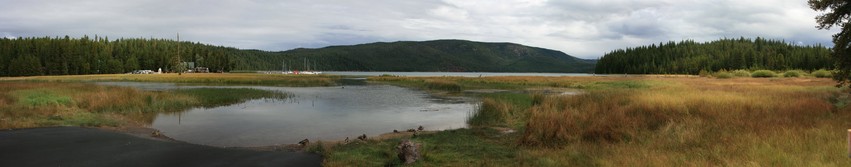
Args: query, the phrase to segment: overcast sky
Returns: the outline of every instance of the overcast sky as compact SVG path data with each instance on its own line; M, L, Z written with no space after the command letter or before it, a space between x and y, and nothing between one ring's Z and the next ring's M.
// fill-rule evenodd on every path
M509 42L558 50L582 58L597 58L612 50L675 40L692 39L698 41L708 41L726 37L731 38L759 36L774 39L782 39L795 44L821 44L831 46L830 38L837 30L817 30L814 18L818 13L808 8L805 0L648 0L644 1L628 0L451 0L436 1L392 0L336 1L314 0L121 0L0 0L0 37L65 36L79 37L83 35L133 38L137 37L172 38L179 32L183 40L248 49L279 51L301 47L314 48L335 45L346 45L375 42L416 41L443 39L460 39L489 42Z

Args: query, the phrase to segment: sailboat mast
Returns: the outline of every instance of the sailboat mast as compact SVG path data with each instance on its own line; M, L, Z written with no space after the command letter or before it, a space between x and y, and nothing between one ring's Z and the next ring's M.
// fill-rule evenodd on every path
M180 44L179 33L177 33L177 63L178 63L176 67L181 67L183 66L182 59L180 57ZM178 73L179 75L183 73L182 68L178 68L174 69L179 72Z

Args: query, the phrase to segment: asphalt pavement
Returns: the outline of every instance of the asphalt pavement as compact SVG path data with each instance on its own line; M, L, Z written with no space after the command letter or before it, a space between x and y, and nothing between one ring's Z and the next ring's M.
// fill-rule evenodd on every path
M263 151L234 148L223 148L185 143L181 142L150 139L112 131L91 128L73 127L51 127L49 128L42 128L11 130L0 131L0 166L77 166L94 167L98 166L121 167L146 166L179 166L183 167L198 166L320 166L322 160L319 155L301 152L277 151Z

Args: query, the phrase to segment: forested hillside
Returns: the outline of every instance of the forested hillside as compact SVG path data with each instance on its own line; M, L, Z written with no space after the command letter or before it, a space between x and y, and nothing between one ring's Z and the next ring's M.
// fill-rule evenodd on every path
M616 50L606 54L597 62L595 73L622 74L697 74L702 70L710 71L742 69L756 69L779 70L795 69L804 70L833 69L833 62L830 57L828 49L820 45L812 46L801 46L788 44L784 41L774 40L769 40L761 38L751 39L740 38L738 39L723 39L715 41L700 43L689 40L646 46Z
M258 70L258 69L273 70L281 69L284 62L292 69L304 69L306 65L319 70L344 71L436 71L479 72L578 72L585 73L593 71L594 61L579 59L558 51L509 43L489 43L459 40L435 40L431 41L414 42L408 41L388 43L384 42L346 46L334 46L316 49L297 49L281 52L273 52L253 51L239 56L235 69Z
M196 66L208 67L212 72L236 70L279 70L286 68L293 70L305 70L309 66L312 70L337 71L470 71L493 72L592 72L594 61L579 59L557 51L508 43L487 43L457 40L442 40L419 42L405 42L377 43L347 46L334 46L317 49L297 49L280 52L272 52L256 50L246 50L188 42L179 42L168 39L122 39L110 40L105 37L93 37L72 38L60 37L19 38L12 39L0 38L0 76L63 75L122 73L143 69L171 71L180 62L195 62ZM178 58L178 43L180 47Z
M231 55L239 51L238 49L187 42L180 42L180 61L178 59L178 41L166 39L119 39L111 41L105 37L98 37L90 38L86 36L76 39L67 36L63 38L55 37L25 38L9 39L0 37L0 76L62 75L123 73L141 69L156 70L160 68L166 71L170 71L179 61L194 62L213 71L229 71L231 67Z

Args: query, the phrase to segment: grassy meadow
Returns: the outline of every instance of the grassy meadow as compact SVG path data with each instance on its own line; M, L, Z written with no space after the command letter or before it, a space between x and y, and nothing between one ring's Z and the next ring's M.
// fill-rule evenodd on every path
M171 112L177 112L196 107L212 107L237 103L252 99L265 98L287 98L288 94L252 89L211 89L207 88L195 89L184 89L168 91L144 91L133 88L97 85L88 83L68 82L30 82L4 81L0 84L0 128L4 129L13 128L24 128L58 126L142 126L150 124L158 113Z
M395 155L395 146L400 140L411 139L420 144L421 159L412 166L851 166L846 151L846 129L851 128L851 110L848 90L836 88L833 80L813 75L774 74L771 78L754 78L749 71L728 71L732 77L661 76L553 77L402 77L385 76L368 78L370 82L406 86L448 96L474 96L482 101L468 121L471 128L420 134L416 136L391 137L343 144L338 142L319 142L307 149L324 155L326 166L393 166L402 165ZM335 83L339 76L303 76L256 74L188 74L136 75L115 74L109 75L57 76L0 78L0 129L57 126L143 126L150 123L157 113L175 112L194 107L211 107L260 98L288 98L287 94L251 89L186 89L166 91L144 91L132 88L96 85L85 82L97 81L173 82L207 84L252 84L290 86L315 86ZM561 94L560 91L573 91L579 94ZM506 90L476 92L473 90Z
M86 82L109 81L138 82L157 82L180 83L195 84L218 85L258 85L281 86L329 86L336 85L338 80L342 78L341 76L331 75L294 75L272 74L244 73L185 73L183 74L169 73L163 74L108 74L86 75L43 76L13 77L1 77L0 81L20 81L51 82Z
M848 106L848 91L834 87L835 82L829 79L810 77L768 78L752 78L748 77L721 79L708 77L667 77L639 76L634 77L488 77L482 78L436 77L419 78L403 77L373 77L372 81L416 87L425 90L455 92L473 89L500 89L523 90L547 88L568 88L582 90L580 95L567 95L531 93L489 93L474 95L482 98L482 104L468 122L473 128L419 135L410 139L422 144L422 159L412 166L827 166L851 166L846 150L846 129L851 128L851 111ZM394 145L404 138L335 144L323 149L327 166L395 166L401 163L395 156ZM514 129L515 133L502 133L506 129Z

